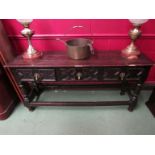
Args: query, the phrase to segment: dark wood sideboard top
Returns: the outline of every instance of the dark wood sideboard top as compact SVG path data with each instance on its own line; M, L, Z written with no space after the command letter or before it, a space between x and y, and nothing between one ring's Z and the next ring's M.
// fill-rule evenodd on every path
M152 66L153 64L153 62L145 56L142 53L139 58L140 59L134 60L128 60L122 57L120 51L95 51L95 54L90 56L88 59L82 60L72 60L72 59L68 57L67 52L58 52L50 51L48 52L44 52L42 58L34 60L27 60L23 59L21 55L17 57L12 61L8 63L5 67L90 67L95 67L100 66L98 67L111 66Z

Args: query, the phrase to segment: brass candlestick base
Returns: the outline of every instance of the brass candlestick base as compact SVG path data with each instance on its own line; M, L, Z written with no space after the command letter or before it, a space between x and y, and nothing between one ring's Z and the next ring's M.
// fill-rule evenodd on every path
M42 52L37 52L39 51L35 50L30 44L28 48L26 51L23 55L23 58L26 59L36 59L42 57Z
M130 39L131 37L131 41L130 45L129 45L123 50L122 51L122 56L126 58L131 60L132 59L136 59L140 56L140 52L134 43L137 38L140 37L141 33L141 31L139 29L140 26L136 26L135 28L134 26L134 30L133 28L129 33Z
M126 58L131 60L132 59L138 59L138 58L140 54L140 52L134 44L135 43L131 42L130 45L129 45L123 50L122 51L122 56Z
M21 32L22 35L27 38L28 42L28 47L26 51L25 53L24 51L23 58L26 59L35 59L39 58L43 55L42 52L39 52L35 49L34 48L32 45L31 40L32 35L33 37L34 31L29 28L29 26L32 21L33 20L25 19L26 20L22 19L21 20L17 20L24 26L24 28Z

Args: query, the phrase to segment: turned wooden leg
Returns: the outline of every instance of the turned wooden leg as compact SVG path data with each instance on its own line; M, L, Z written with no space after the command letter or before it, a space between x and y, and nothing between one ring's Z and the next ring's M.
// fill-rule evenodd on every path
M25 106L26 107L30 110L28 111L34 111L35 109L35 107L30 106L29 103L29 99L28 98L24 98L24 102L23 102Z
M35 107L30 106L28 107L29 111L33 112L35 109Z
M122 89L121 87L120 95L125 95L125 89Z
M138 97L134 96L130 99L129 104L128 111L132 112L136 106L137 104L137 98Z
M142 84L140 83L138 83L134 92L132 96L130 97L128 110L131 112L133 111L137 104L138 100L138 96L142 87Z
M120 95L125 95L125 94L128 84L125 77L125 73L123 71L121 74L120 72L121 85L121 90Z
M121 88L120 95L125 95L126 89L127 91L128 84L126 80L124 78L121 84Z

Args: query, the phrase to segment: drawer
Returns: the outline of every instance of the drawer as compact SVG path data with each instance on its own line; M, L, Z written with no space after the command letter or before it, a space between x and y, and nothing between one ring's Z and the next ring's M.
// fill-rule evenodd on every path
M33 79L33 73L32 69L13 69L12 71L14 75L14 76L19 83L19 80L24 79Z
M120 74L122 71L122 69L118 67L106 67L102 69L101 70L102 74L101 72L101 79L104 80L119 80L120 76Z
M144 68L136 68L132 67L134 68L127 68L126 79L131 80L139 80L142 76L145 70Z
M33 77L36 78L34 77L38 75L41 81L55 81L56 80L55 77L55 69L37 69L33 70Z
M98 72L99 74L98 68L86 67L88 68L63 68L57 69L57 77L59 81L97 81L98 79Z
M103 80L120 80L122 75L124 74L125 78L128 80L138 80L142 77L145 70L144 68L134 67L116 67L110 68L112 67L107 67L102 69L102 72L101 76Z
M41 68L37 69L38 68L32 69L23 68L21 69L16 69L12 70L15 77L17 81L25 80L26 81L32 80L36 79L34 80L47 81L55 81L55 71L53 68L51 69L52 68L48 69L39 69Z

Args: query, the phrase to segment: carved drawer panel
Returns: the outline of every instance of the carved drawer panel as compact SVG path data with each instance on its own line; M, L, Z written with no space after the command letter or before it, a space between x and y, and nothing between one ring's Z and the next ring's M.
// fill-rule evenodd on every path
M110 67L109 67L102 69L102 76L101 74L102 80L118 80L120 78L120 74L122 71L122 69L118 67L112 67L114 68Z
M75 79L76 69L74 68L59 68L56 70L57 78L59 81L73 81L77 79Z
M20 82L21 79L32 79L33 78L33 74L32 69L16 69L12 70L15 77L18 82Z
M144 68L128 68L127 71L126 75L126 79L132 79L130 80L134 79L132 80L137 80L141 78L143 74L144 70Z
M48 80L53 81L57 80L55 78L55 70L53 69L36 69L32 71L34 72L33 73L34 79L37 74L39 77L37 77L41 79L39 80L46 81L50 81Z
M82 68L81 72L83 76L82 77L81 76L82 80L86 80L87 81L88 80L89 82L89 80L93 81L97 81L98 80L98 76L99 74L98 68Z
M36 80L34 79L38 80L37 79L41 81L47 81L45 80L55 81L55 70L53 69L31 69L23 68L25 69L21 68L23 69L17 69L13 70L13 73L17 81L20 82L20 80Z
M96 68L91 68L87 67L89 68L63 68L57 69L57 76L59 81L79 81L77 80L84 81L94 81L98 80L98 69Z

